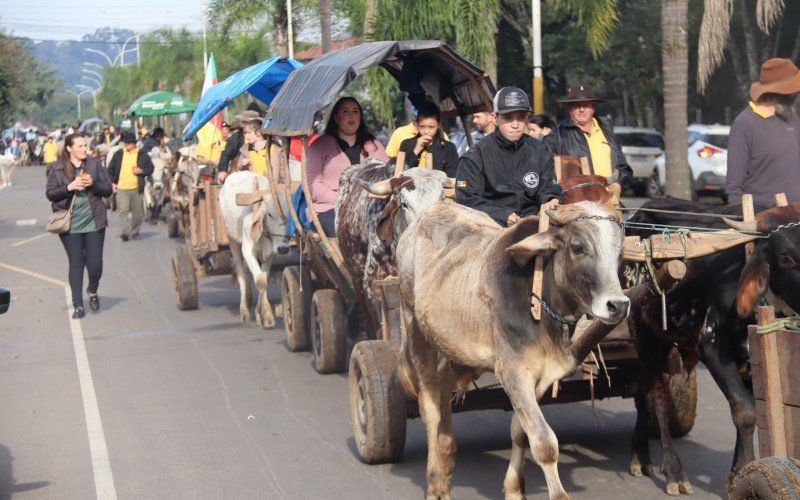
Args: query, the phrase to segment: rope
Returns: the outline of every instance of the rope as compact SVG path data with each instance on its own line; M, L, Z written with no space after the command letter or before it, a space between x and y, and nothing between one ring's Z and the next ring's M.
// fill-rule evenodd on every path
M679 215L700 216L718 218L739 219L743 219L742 215L736 215L714 214L667 210L644 208L628 208L620 207L619 210L624 211L637 211L668 214Z
M800 332L800 320L779 319L774 322L763 325L758 325L756 329L757 333L762 334L767 334L775 332L779 330L787 330Z
M650 230L656 232L665 233L669 230L673 230L675 232L683 231L704 232L717 232L721 230L719 228L697 227L689 226L671 225L635 222L625 221L624 224L625 228ZM731 230L730 236L735 238L738 234L742 234L759 238L766 238L769 236L758 232Z

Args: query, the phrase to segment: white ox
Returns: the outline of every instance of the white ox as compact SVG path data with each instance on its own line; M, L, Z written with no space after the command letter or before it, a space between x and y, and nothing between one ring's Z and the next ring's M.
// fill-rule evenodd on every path
M220 206L229 240L234 262L234 268L240 289L240 319L244 322L249 321L250 285L249 277L252 276L258 295L255 312L257 323L266 328L275 327L275 318L266 294L270 268L279 246L284 245L284 235L285 228L272 195L269 191L269 182L266 177L247 171L240 171L228 175L220 192ZM239 193L250 194L251 204L237 206L237 197Z

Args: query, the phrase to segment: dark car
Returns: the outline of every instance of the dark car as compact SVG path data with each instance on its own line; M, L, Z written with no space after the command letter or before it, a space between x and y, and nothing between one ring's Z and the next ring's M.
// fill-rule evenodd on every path
M0 315L8 311L10 305L11 297L10 291L0 287Z

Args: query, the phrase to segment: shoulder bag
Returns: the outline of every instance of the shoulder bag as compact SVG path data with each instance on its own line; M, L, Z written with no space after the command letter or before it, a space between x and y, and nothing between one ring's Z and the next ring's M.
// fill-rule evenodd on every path
M76 196L74 193L68 210L60 210L52 213L45 230L54 234L59 234L69 232L70 228L71 216Z

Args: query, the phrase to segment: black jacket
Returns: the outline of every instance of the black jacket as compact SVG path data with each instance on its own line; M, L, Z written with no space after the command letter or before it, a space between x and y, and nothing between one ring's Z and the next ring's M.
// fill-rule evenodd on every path
M83 164L84 171L92 177L93 183L88 189L87 197L98 229L105 228L108 224L106 206L101 198L111 196L112 192L111 182L106 171L98 161L93 158L87 158ZM67 190L67 185L74 180L74 177L69 177L64 169L64 165L60 159L53 165L48 175L46 187L46 196L52 203L52 211L67 210L72 200L73 194Z
M142 143L141 150L142 151L149 154L153 148L157 147L161 144L159 140L151 136L147 136Z
M555 155L566 155L578 157L587 157L593 174L593 165L585 133L573 122L571 118L567 118L558 125L544 140L546 147ZM624 189L630 187L633 173L621 149L620 140L614 135L610 126L603 120L596 117L598 123L610 146L612 173L618 175L616 180Z
M153 174L154 167L149 155L140 149L137 158L137 166L143 170L142 174L138 174L138 192L143 194L145 183L145 178ZM117 151L112 157L108 166L108 174L113 184L118 184L124 149L124 145L123 148Z
M456 177L458 169L459 160L458 153L453 143L444 140L438 135L428 147L427 151L432 154L433 169L444 171L448 177ZM417 136L404 140L401 144L399 150L405 152L405 163L407 168L419 167L419 158L414 152L417 140Z
M459 203L486 213L505 228L509 214L513 212L522 217L537 214L541 205L554 198L562 201L562 190L555 182L553 154L544 147L542 143L525 134L517 142L511 142L497 130L481 141L461 157L457 175L457 198Z
M217 167L217 172L226 172L229 170L230 162L239 155L240 150L244 143L243 135L241 130L237 130L228 137L225 147L222 152Z

